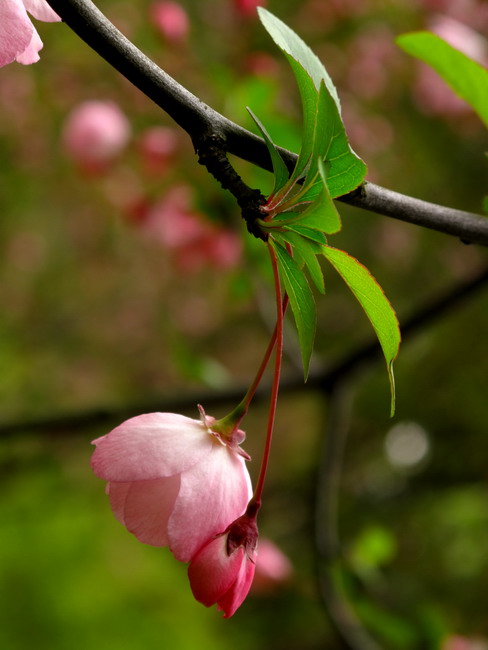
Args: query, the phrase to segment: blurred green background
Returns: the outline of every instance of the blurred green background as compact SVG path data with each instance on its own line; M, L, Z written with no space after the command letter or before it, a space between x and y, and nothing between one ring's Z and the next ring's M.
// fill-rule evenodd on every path
M0 319L0 421L6 427L0 443L0 648L7 650L202 648L308 649L341 647L318 593L313 535L313 507L317 456L327 425L329 399L314 388L285 394L280 401L273 456L261 519L261 532L286 552L294 567L292 578L268 592L252 594L229 622L192 600L184 568L165 550L142 545L114 520L100 480L90 474L90 441L121 421L40 430L30 426L8 431L8 425L102 409L123 410L246 385L252 378L272 329L274 303L264 247L244 232L235 203L196 162L189 139L175 129L176 147L163 167L150 168L140 146L147 128L174 124L63 25L36 24L45 44L40 63L26 68L15 63L0 70L0 283L3 307ZM482 650L488 648L488 540L487 429L488 314L486 290L404 342L397 364L397 413L390 421L388 382L380 363L349 385L352 401L340 496L339 518L347 592L365 626L384 649ZM295 29L320 55L338 87L352 144L369 165L369 179L388 188L450 206L480 213L486 184L486 134L477 118L425 75L425 70L394 46L395 34L449 22L486 32L486 3L433 0L270 0L267 7ZM189 20L189 32L173 42L153 24L150 1L102 0L97 5L146 53L205 102L252 130L245 106L251 106L279 144L297 150L300 142L300 106L292 75L255 17L246 15L238 0L181 1ZM486 262L486 251L437 233L339 205L345 227L331 242L359 258L375 274L402 320L452 286L477 274ZM191 212L209 227L237 231L245 240L245 250L226 269L193 248L183 262L146 225L148 210L178 186ZM85 100L115 101L131 122L131 140L111 164L95 173L82 169L63 144L62 130L71 111ZM318 298L319 322L314 368L330 365L371 337L369 324L340 281L326 268L327 296ZM266 424L266 404L258 403L244 423L248 436L245 448L258 460ZM248 185L270 191L270 175L234 160ZM284 377L300 374L293 328L288 331ZM233 405L224 403L210 412L219 418Z

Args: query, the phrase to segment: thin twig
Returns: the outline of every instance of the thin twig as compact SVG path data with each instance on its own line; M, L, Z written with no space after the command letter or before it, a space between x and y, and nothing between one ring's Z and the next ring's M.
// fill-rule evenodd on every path
M189 134L193 141L203 136L219 136L226 151L267 170L271 170L271 162L264 140L234 123L203 102L171 77L146 56L118 30L97 8L90 0L46 0L68 26L96 52L166 112ZM458 237L464 242L488 246L488 219L475 214L434 204L397 193L368 182L352 192L339 198L343 202L387 216ZM281 154L290 170L294 166L297 156L288 150L280 149Z

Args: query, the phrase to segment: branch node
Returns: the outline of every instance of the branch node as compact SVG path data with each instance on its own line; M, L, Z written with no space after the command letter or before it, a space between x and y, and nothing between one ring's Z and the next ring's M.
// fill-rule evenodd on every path
M194 147L200 164L206 167L207 171L218 181L222 188L229 191L235 197L240 208L242 216L246 223L248 231L257 238L267 242L268 234L262 232L257 223L257 219L264 217L260 207L265 204L266 200L259 190L253 189L246 185L230 163L226 154L226 141L224 137L214 132L204 134L193 140Z

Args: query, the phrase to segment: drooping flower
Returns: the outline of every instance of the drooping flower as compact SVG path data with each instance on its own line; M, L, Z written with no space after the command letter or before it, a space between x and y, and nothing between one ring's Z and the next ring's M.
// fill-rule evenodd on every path
M128 420L106 435L94 441L96 448L92 458L92 469L97 476L108 481L107 491L114 514L140 541L155 546L168 546L178 560L188 563L208 540L219 533L244 512L252 492L249 474L245 464L246 453L239 447L245 436L240 429L228 438L212 430L215 419L205 415L201 409L202 421L171 413L153 413L138 416Z
M111 101L89 100L81 103L70 113L63 127L63 143L66 150L82 169L89 172L101 172L112 162L128 143L131 133L131 129L129 121L118 105Z
M195 599L208 607L217 604L219 610L224 612L224 618L230 618L240 606L248 594L254 577L258 534L255 517L251 517L246 514L232 523L225 531L212 539L198 552L189 565L188 574L192 591Z
M40 57L38 53L43 46L42 42L27 13L28 12L35 18L41 21L48 22L61 21L59 17L44 0L1 0L0 5L0 67L16 61L23 64L30 64L38 61Z

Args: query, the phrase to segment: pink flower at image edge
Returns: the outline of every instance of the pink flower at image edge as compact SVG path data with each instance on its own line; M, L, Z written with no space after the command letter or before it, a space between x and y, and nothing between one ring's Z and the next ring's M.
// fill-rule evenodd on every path
M37 62L40 58L38 52L42 49L43 44L27 13L28 12L36 19L46 22L55 22L60 21L60 17L56 14L44 0L1 0L0 5L0 68L15 61L25 65Z
M244 460L247 456L238 445L245 435L239 430L235 441L227 441L210 429L214 419L203 414L201 421L170 413L152 413L135 417L125 422L106 435L94 441L96 448L92 458L92 469L97 476L108 481L107 491L114 514L121 523L142 542L156 546L168 546L178 560L188 563L209 540L223 531L244 512L252 493L250 478Z

